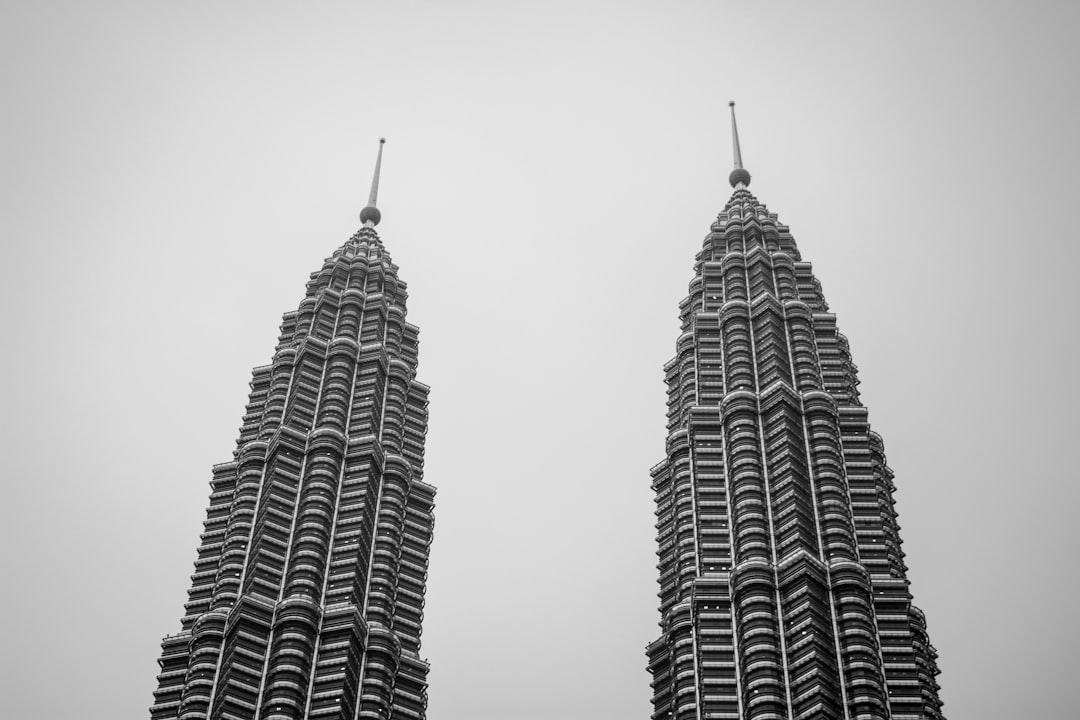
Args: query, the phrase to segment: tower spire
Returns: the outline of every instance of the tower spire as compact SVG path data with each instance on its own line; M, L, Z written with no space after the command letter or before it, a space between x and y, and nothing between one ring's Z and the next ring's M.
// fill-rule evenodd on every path
M741 152L734 109L735 105L735 101L730 101L732 134L733 141L734 169L729 176L729 182L733 188L739 185L749 186L751 178L750 173L744 169L742 161Z
M386 142L385 138L380 138L378 154L369 196L368 205L360 212L360 219L365 227L373 227L379 223L381 219L381 213L377 207L377 199L383 150L383 146Z

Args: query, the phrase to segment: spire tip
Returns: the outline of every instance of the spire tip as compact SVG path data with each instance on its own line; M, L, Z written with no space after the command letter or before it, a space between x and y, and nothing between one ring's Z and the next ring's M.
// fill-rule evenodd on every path
M379 143L379 148L368 203L360 213L360 220L365 227L373 227L379 223L381 219L381 213L377 207L377 200L379 181L380 177L383 146L386 142L385 138L380 138Z
M749 185L751 179L751 175L743 166L734 108L735 102L729 100L729 106L731 109L731 118L733 145L734 163L734 169L729 176L729 182L734 189L741 185L745 187Z

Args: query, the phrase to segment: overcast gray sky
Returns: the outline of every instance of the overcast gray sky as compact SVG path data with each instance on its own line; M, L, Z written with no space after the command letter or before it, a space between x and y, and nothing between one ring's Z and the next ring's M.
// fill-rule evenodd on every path
M598 720L648 717L650 693L643 649L657 634L653 506L647 470L664 456L663 363L671 357L694 254L729 194L728 99L736 99L752 191L790 226L851 343L871 421L889 452L913 589L940 654L942 693L949 718L1058 720L1075 716L1077 435L1076 197L1080 197L1076 3L940 3L558 2L350 3L5 3L0 20L3 96L2 241L4 536L2 691L7 717L32 720L146 717L161 637L177 630L208 495L211 464L230 459L253 367L270 361L281 313L297 307L308 275L357 228L379 136L387 136L379 230L409 285L409 319L421 327L420 378L432 386L427 478L440 489L422 650L431 662L431 720Z

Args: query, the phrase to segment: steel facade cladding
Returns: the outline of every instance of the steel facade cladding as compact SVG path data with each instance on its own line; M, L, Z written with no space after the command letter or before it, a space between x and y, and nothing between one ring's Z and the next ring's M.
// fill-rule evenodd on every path
M808 263L802 261L791 234L746 188L750 174L731 175L735 190L698 253L688 297L680 303L682 329L675 358L665 366L668 395L667 458L652 470L657 509L661 635L647 650L652 679L654 720L712 718L751 720L821 718L914 720L941 718L935 651L927 639L924 617L911 603L892 496L894 486L880 437L871 431L857 392L856 368Z
M416 380L418 329L405 321L406 286L369 221L310 278L300 309L285 314L272 364L253 370L251 392L233 461L214 467L210 504L180 633L165 638L151 719L293 720L299 718L424 718L428 668L419 651L435 488L423 482L424 442L427 426L428 387Z

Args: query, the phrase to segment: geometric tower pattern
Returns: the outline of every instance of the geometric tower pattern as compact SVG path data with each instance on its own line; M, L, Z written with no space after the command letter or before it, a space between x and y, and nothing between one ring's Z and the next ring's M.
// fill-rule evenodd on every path
M924 616L912 603L893 498L894 486L880 437L871 430L857 391L856 368L808 262L802 260L790 231L747 190L751 177L742 166L732 109L736 167L730 178L734 191L698 252L688 296L680 303L681 330L674 358L664 367L668 392L667 457L651 471L656 499L661 636L647 648L653 691L653 720L720 718L747 720L782 719L911 720L942 719L935 650L928 640Z
M155 701L150 710L152 720L256 720L425 718L428 664L418 655L435 489L422 481L429 388L416 380L418 329L405 321L406 287L374 228L380 217L375 205L382 145L369 204L360 215L364 225L312 275L297 311L285 313L272 363L253 369L251 390L233 460L213 467L210 501L180 633L164 638Z

